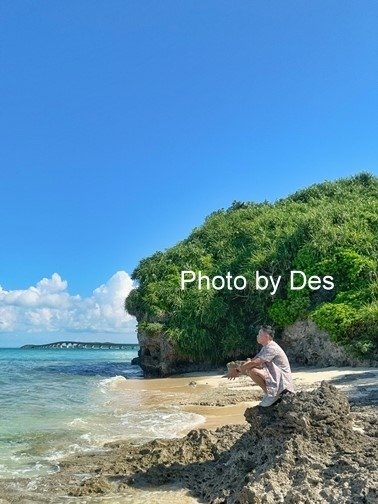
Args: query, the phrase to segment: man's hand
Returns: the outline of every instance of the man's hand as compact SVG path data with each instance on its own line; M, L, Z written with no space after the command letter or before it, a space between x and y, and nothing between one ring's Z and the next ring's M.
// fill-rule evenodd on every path
M248 370L252 369L253 368L260 368L263 364L263 360L258 357L256 357L252 359L247 359L247 361L243 364L240 367L241 374L247 374Z

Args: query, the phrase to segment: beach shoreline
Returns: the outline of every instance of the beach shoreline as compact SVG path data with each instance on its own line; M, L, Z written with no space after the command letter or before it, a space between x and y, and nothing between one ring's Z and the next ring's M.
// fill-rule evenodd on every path
M244 376L232 381L225 378L225 374L214 371L207 372L193 372L161 378L145 378L138 380L126 380L118 384L119 388L128 391L144 390L149 392L147 402L151 405L175 405L186 411L205 416L205 421L198 427L211 429L231 424L245 424L244 414L245 408L257 405L263 396L261 389L248 377ZM366 367L295 367L293 371L293 376L295 391L310 390L316 387L323 381L336 381L336 386L349 396L364 396L362 387L378 388L378 368ZM191 428L181 430L181 435L186 434ZM336 380L340 380L339 385Z
M3 481L1 485L0 500L1 504L12 502L18 497L46 503L59 502L59 498L67 502L81 502L80 498L85 498L85 502L128 503L158 502L163 498L171 503L190 504L200 502L183 487L170 485L169 481L160 481L157 487L152 486L133 488L132 481L125 476L131 468L143 471L143 450L144 442L125 440L106 443L100 452L77 454L69 456L60 461L60 472L35 479L18 480L19 483ZM228 380L219 372L198 372L163 378L117 379L111 381L111 386L122 392L135 394L147 410L165 407L172 407L201 416L203 420L195 425L182 429L175 439L158 441L151 443L158 448L162 444L168 447L177 443L180 447L188 435L194 438L190 445L193 450L200 450L197 456L201 457L201 436L211 436L215 433L222 431L221 439L229 438L231 444L249 428L244 415L246 409L258 405L263 393L249 378L244 376L232 381ZM297 368L293 370L294 381L296 392L315 390L323 381L334 383L337 389L345 393L359 411L359 405L369 405L369 396L376 399L378 390L378 368L358 367L347 367L343 368ZM114 482L117 482L117 497L114 493ZM10 500L5 499L6 495L13 495ZM49 496L52 491L51 501Z

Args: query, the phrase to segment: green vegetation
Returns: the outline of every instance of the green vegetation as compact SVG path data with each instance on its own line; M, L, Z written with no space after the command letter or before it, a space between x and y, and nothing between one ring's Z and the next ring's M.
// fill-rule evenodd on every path
M150 334L163 333L174 342L183 353L198 360L221 362L227 357L250 353L255 341L256 328L263 323L273 324L279 331L299 319L310 317L322 328L326 329L335 341L345 346L350 353L362 357L377 355L378 339L378 278L377 274L378 252L378 178L365 172L354 177L315 185L274 203L248 203L234 202L229 209L217 211L208 216L202 226L194 229L188 238L169 249L142 260L132 274L133 279L138 281L139 287L131 292L125 303L126 310L137 317L142 329ZM207 276L232 274L245 276L249 281L245 291L227 290L198 290L194 282L184 290L180 290L180 275L182 270L199 270ZM335 286L333 290L290 290L289 280L290 270L302 270L307 275L333 275ZM284 279L274 297L266 291L255 291L254 278L256 269L266 275L283 275Z

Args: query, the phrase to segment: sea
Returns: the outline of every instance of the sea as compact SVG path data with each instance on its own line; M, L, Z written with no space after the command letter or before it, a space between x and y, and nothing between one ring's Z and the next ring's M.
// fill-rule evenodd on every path
M118 386L126 380L143 380L140 366L131 365L131 359L137 355L138 345L131 345L124 350L104 349L9 349L0 349L0 479L32 478L59 471L59 461L67 455L101 449L105 442L124 439L138 442L158 438L175 438L182 430L203 422L203 417L168 406L146 407L145 401L141 401L140 392Z

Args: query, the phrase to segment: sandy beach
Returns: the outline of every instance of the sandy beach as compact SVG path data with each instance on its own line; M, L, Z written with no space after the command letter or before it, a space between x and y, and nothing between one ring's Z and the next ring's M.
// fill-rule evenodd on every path
M199 373L199 372L170 377L136 380L121 380L113 386L132 392L139 391L141 399L145 401L146 406L151 407L163 404L175 404L184 410L205 416L205 422L200 426L211 429L225 425L246 423L243 413L247 407L257 405L260 401L263 394L260 388L253 383L250 378L243 376L235 380L228 380L222 372ZM351 397L362 398L372 390L378 388L378 368L362 367L347 367L341 368L329 367L327 368L298 368L293 371L293 375L296 391L313 389L324 380L334 383L336 387ZM182 434L188 431L183 429Z
M102 451L71 456L60 462L60 472L33 480L3 481L1 486L0 503L5 504L13 502L102 502L118 504L127 503L157 503L162 499L170 503L190 504L197 502L219 502L211 499L199 500L190 484L185 485L171 477L161 476L159 471L175 462L193 467L199 462L204 463L221 456L222 452L233 453L233 446L249 432L249 425L244 414L247 409L259 411L263 408L253 408L261 400L262 392L248 377L241 377L233 381L227 380L221 372L194 373L160 379L142 379L128 380L122 377L112 380L110 386L128 394L133 394L147 411L165 405L200 415L204 420L193 428L183 430L177 440L153 441L145 445L122 440L106 444ZM297 396L301 396L302 391L317 393L320 384L324 381L335 385L336 390L346 394L352 406L353 414L353 433L364 432L366 428L374 428L373 418L376 414L378 386L378 368L343 368L297 368L293 373ZM149 475L149 480L135 483L135 478L129 474L149 474L153 469L153 476Z

